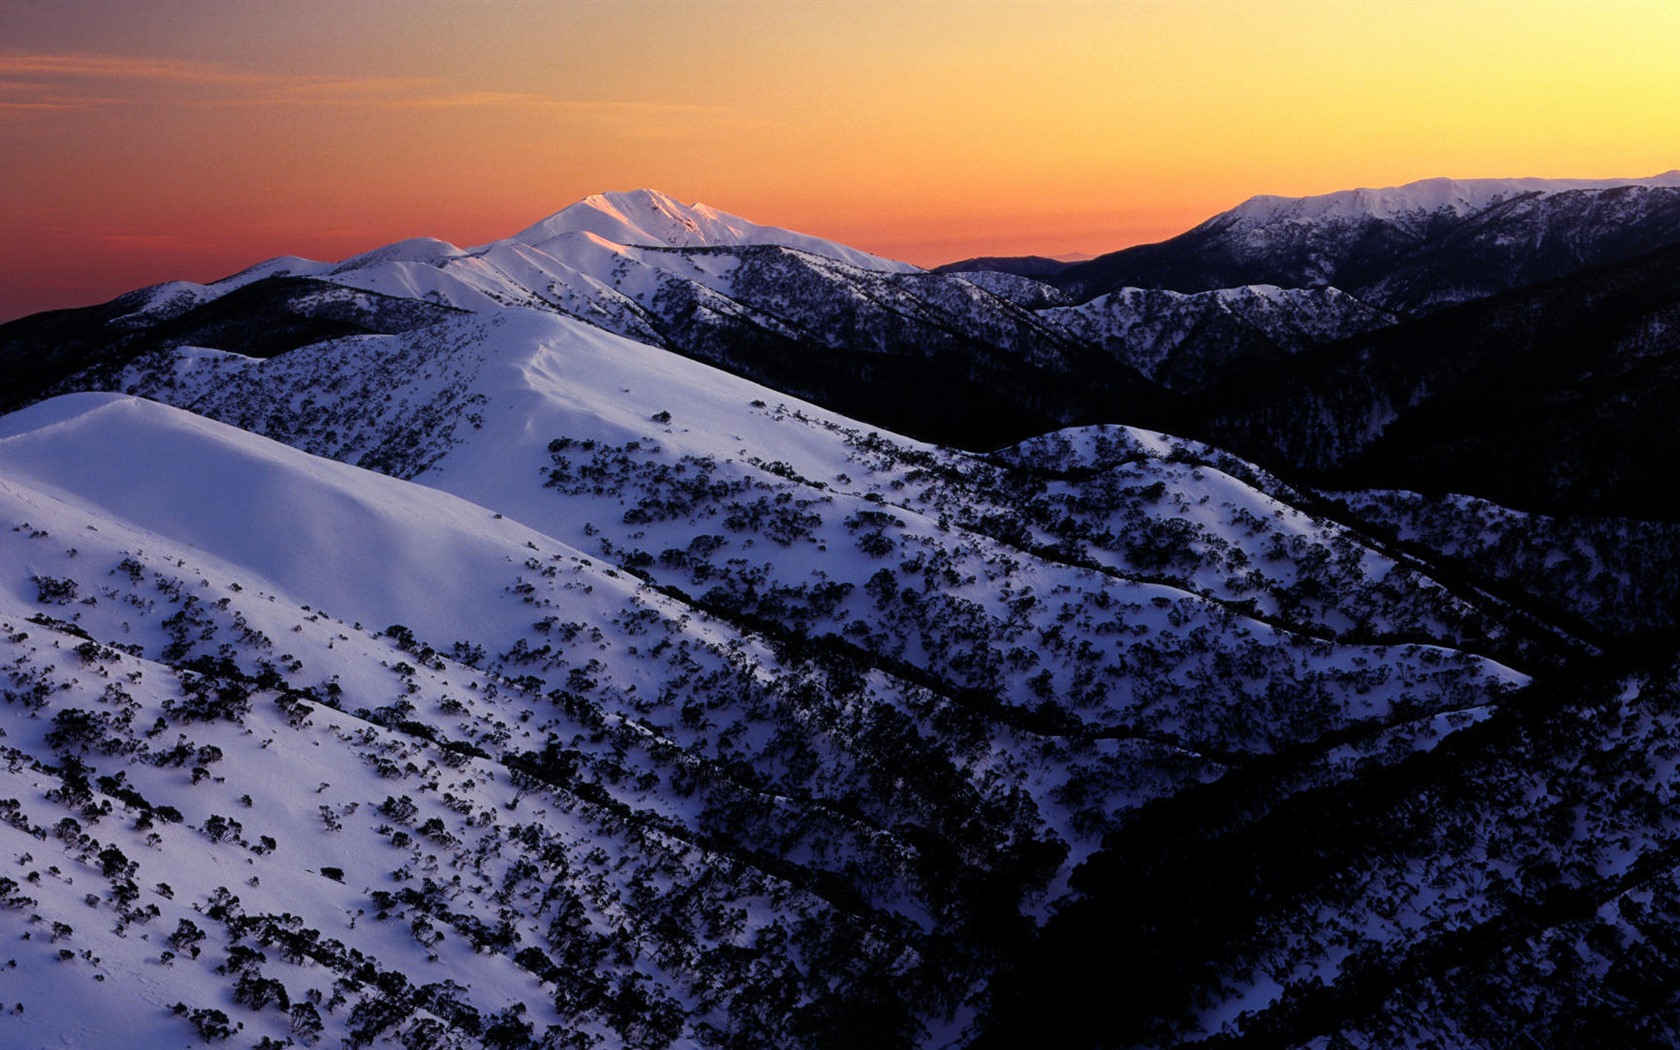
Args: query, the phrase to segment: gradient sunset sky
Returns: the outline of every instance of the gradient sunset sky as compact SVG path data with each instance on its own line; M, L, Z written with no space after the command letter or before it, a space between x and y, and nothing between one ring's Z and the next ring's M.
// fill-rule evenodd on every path
M332 260L403 237L426 234L467 246L505 236L590 193L641 186L925 265L981 254L1098 253L1175 234L1255 193L1308 194L1436 176L1641 177L1680 167L1680 3L745 3L101 2L0 0L0 320L47 308L93 303L163 279L211 280L278 253Z

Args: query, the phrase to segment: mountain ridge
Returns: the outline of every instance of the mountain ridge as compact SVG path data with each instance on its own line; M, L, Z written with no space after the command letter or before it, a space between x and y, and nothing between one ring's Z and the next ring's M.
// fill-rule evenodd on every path
M1508 664L1477 654L1502 620L1287 503L1287 490L1212 450L1121 427L1051 434L989 459L887 436L694 362L548 312L512 306L492 315L455 313L404 334L348 336L261 360L195 347L158 350L124 381L224 422L120 393L68 395L8 416L0 429L0 502L14 526L0 534L0 667L8 745L35 762L1 774L20 801L6 834L75 879L76 894L34 893L77 963L54 1000L32 981L8 985L38 1018L103 974L134 1016L133 1046L232 1029L282 1039L292 1023L348 1041L476 1046L490 1029L584 1033L601 1045L943 1043L965 1040L987 974L1029 931L1117 812L1225 769L1302 748L1307 778L1338 778L1472 723L1526 681L1519 644ZM154 843L99 809L140 817L171 806ZM138 673L119 711L106 682ZM169 766L172 739L207 772ZM157 905L156 929L121 908ZM439 973L466 982L438 1000ZM55 708L30 726L37 695Z
M1139 285L1188 292L1255 283L1300 287L1334 286L1394 312L1420 313L1618 261L1680 240L1680 173L1673 171L1641 180L1428 180L1380 190L1348 190L1311 197L1257 196L1167 241L1124 249L1060 271L1051 282L1085 299L1116 287ZM1465 224L1504 215L1506 222L1484 222L1483 243L1468 259L1463 245L1443 257L1412 259ZM1490 257L1523 263L1515 273L1483 275ZM1419 268L1410 280L1425 285L1421 294L1393 284L1409 265ZM1544 242L1555 226L1562 243L1552 247ZM1512 243L1532 242L1529 251L1513 254ZM1596 202L1615 201L1618 208L1594 209ZM1469 282L1470 288L1453 290L1454 282Z
M1670 187L1532 188L1461 216L1445 183L1416 227L1351 228L1330 214L1287 221L1377 275L1360 290L1257 283L1193 293L1127 287L1084 302L1024 275L876 269L795 245L751 242L769 228L649 192L587 198L518 236L469 249L416 237L335 263L270 259L216 288L157 285L95 308L0 327L0 366L18 408L0 425L0 932L0 1042L171 1047L194 1041L452 1050L1022 1046L1346 1046L1667 1045L1680 1030L1680 961L1659 952L1680 918L1680 845L1667 803L1680 776L1673 654L1676 526L1600 515L1573 498L1547 518L1431 486L1483 473L1663 491L1677 324L1674 246L1599 266L1591 260L1637 247Z

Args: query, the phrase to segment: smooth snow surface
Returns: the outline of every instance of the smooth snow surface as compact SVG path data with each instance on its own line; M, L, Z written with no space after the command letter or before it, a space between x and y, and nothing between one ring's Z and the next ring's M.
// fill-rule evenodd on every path
M456 497L298 452L242 430L151 401L109 394L82 394L58 399L0 418L0 474L62 497L91 516L102 516L194 547L276 592L297 595L297 604L315 603L372 623L408 622L430 638L467 637L492 619L480 581L506 570L508 550L536 535Z

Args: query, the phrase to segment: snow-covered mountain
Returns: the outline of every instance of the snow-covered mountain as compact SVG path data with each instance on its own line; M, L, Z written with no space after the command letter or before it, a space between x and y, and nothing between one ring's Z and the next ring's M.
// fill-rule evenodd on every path
M6 417L0 435L7 738L15 872L0 920L33 935L0 990L24 1007L14 1032L162 1046L244 1025L239 1037L506 1046L544 1037L587 1045L830 1045L834 1039L946 1043L971 1025L998 954L1064 895L1069 874L1126 812L1284 751L1308 785L1424 748L1504 704L1537 637L1492 605L1291 506L1286 486L1214 451L1119 427L1068 431L985 458L912 443L552 312L508 307L389 336L347 336L264 360L187 347L133 363L124 381L199 414L120 394L72 394Z
M765 226L646 190L588 198L509 238L466 250L431 238L408 239L335 263L278 257L210 285L165 283L75 316L45 315L0 327L0 362L15 361L19 375L42 374L44 387L92 365L118 364L149 348L204 344L260 357L350 332L395 333L454 309L481 313L519 305L579 318L613 333L684 354L872 422L917 435L981 449L1067 423L1118 418L1161 400L1140 371L1194 388L1204 373L1253 357L1264 359L1370 328L1382 315L1342 294L1301 295L1286 309L1267 291L1201 300L1119 296L1080 312L1061 311L1065 298L1042 284L1001 274L934 275L820 239ZM1168 352L1185 367L1158 368ZM932 402L921 393L930 388L945 395ZM23 388L16 404L40 392Z
M1360 1046L1673 1043L1680 964L1658 949L1680 911L1674 821L1674 526L1563 511L1544 519L1466 496L1385 490L1316 493L1235 455L1128 419L1175 414L1299 471L1301 458L1386 447L1461 469L1489 432L1523 444L1522 476L1553 477L1575 461L1627 467L1672 381L1672 251L1407 323L1338 286L1113 291L1083 303L1020 274L935 274L644 191L590 198L508 239L470 249L414 238L336 263L275 259L214 285L169 285L0 328L9 413L0 422L0 898L0 1045L518 1047ZM1253 231L1452 228L1460 251L1497 246L1506 212L1607 230L1671 188L1522 185L1448 184L1245 212ZM975 438L967 452L894 432L893 414ZM1445 441L1428 424L1466 402L1484 408ZM1510 241L1501 273L1529 273L1532 244ZM1649 471L1594 476L1656 487Z
M912 265L875 256L832 241L776 227L760 225L699 203L688 206L657 190L639 190L592 195L503 240L465 249L435 238L416 236L331 264L287 255L263 262L207 286L178 281L156 286L133 312L178 314L182 310L272 276L326 278L343 285L468 308L521 300L533 305L547 301L542 292L549 284L608 278L622 287L625 275L615 272L622 263L660 271L662 264L630 249L707 249L773 245L832 259L860 269L893 273L917 272ZM648 291L646 275L631 283L631 294Z
M1066 268L1049 280L1083 299L1116 288L1138 286L1190 292L1261 283L1301 289L1334 286L1392 312L1418 314L1627 259L1680 241L1680 170L1644 179L1592 180L1504 179L1460 180L1437 178L1385 189L1359 189L1301 198L1257 196L1166 242L1126 249Z
M702 204L684 205L659 191L643 189L634 191L593 195L514 235L510 240L540 247L566 235L587 234L621 245L676 248L735 247L754 245L778 245L829 258L863 269L887 272L915 272L917 268L909 264L885 259L835 242L773 226L764 226Z

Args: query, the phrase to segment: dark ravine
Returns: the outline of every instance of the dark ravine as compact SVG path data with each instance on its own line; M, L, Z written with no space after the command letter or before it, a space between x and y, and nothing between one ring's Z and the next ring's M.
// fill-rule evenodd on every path
M1680 510L1667 479L1676 476L1680 431L1671 410L1680 384L1680 248L1669 248L1627 262L1448 310L1432 317L1305 352L1272 370L1235 376L1205 395L1181 428L1325 488L1392 488L1473 494L1516 507L1556 514L1620 515L1673 520Z

